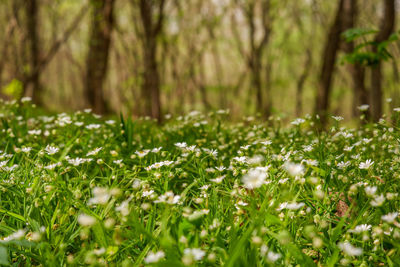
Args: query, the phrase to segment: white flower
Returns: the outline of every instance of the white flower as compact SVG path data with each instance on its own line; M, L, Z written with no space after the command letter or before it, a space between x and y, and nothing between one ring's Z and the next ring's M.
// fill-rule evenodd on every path
M30 147L22 147L21 151L25 153L29 153L30 152L32 148Z
M91 158L89 159L78 158L80 157L72 159L68 159L68 163L73 164L71 165L77 166L81 164L92 160Z
M288 173L292 176L300 176L304 174L304 167L300 164L298 164L290 162L285 162L284 166L283 166Z
M56 168L59 164L60 163L53 163L55 164L51 164L44 167L44 168L48 170L52 170Z
M78 223L83 226L91 226L95 224L96 223L96 219L93 217L89 215L85 214L80 214L78 217Z
M180 142L182 143L179 142L174 144L176 145L175 146L179 147L180 148L186 148L187 147L187 143L185 142Z
M389 213L385 215L382 216L381 219L386 222L389 223L393 223L397 217L398 216L398 212L392 212L394 213Z
M305 122L305 120L301 118L298 118L291 122L292 125L299 125Z
M0 168L4 167L8 162L10 160L4 160L6 161L1 161L0 164Z
M235 157L232 159L240 163L246 163L247 162L247 158L244 156L240 156L242 157Z
M364 162L362 162L359 164L359 168L362 169L369 169L374 163L374 161L372 161L369 159Z
M147 155L150 151L151 150L143 150L142 151L138 151L134 152L139 156L137 157L142 158Z
M272 252L273 251L269 251L267 254L267 257L270 262L275 262L277 260L281 257L281 254Z
M223 166L219 166L221 167L215 167L215 169L221 172L227 168Z
M260 142L262 144L267 146L272 144L272 141L268 140Z
M297 210L301 208L306 204L302 202L299 203L295 202L290 203L286 202L282 202L284 203L281 203L279 207L278 206L277 211L280 211L284 209L293 210Z
M355 247L352 245L347 241L343 242L340 242L338 245L339 247L344 253L345 254L349 256L359 256L363 253L363 249L361 248Z
M159 147L157 148L153 148L151 151L151 152L156 153L160 152L162 148L163 147Z
M360 224L362 225L358 225L353 229L348 230L348 232L353 233L360 234L358 233L366 232L370 230L372 226L370 225L364 224Z
M92 190L94 197L89 199L88 204L91 205L98 204L103 205L107 204L111 196L108 189L106 188L100 187L96 187Z
M93 250L93 253L98 256L99 256L105 253L106 251L106 250L103 246L102 248L96 249Z
M381 206L384 202L385 201L385 197L381 194L381 195L374 197L376 198L372 200L371 203L372 206L377 207Z
M333 119L337 121L340 121L344 119L343 117L339 116L332 116Z
M32 101L32 98L30 97L22 97L21 100L22 103L28 102Z
M347 161L345 162L342 161L337 164L338 168L343 169L344 169L351 165L350 161Z
M184 255L188 256L192 256L196 261L200 261L205 255L205 252L202 250L198 248L187 248L185 249L184 250Z
M155 253L154 254L151 250L147 255L145 259L144 258L145 263L156 263L165 257L165 253L163 251L159 251Z
M157 162L147 167L146 166L146 170L150 171L152 169L158 169L162 167L163 166L168 166L174 163L174 161L163 161L161 162Z
M361 111L365 111L369 109L369 105L367 104L365 104L360 106L357 108Z
M151 190L147 191L143 191L142 196L142 197L146 197L151 196L154 192L154 190Z
M89 151L86 155L86 156L90 156L97 155L100 150L102 150L102 147L98 147L98 148L93 149L95 150Z
M97 129L101 127L101 125L99 124L90 124L85 127L90 130L95 129Z
M264 183L267 176L266 172L264 172L258 169L250 169L248 173L242 178L242 182L243 182L245 187L249 189L252 189L261 187Z
M164 194L159 196L157 200L154 201L154 203L163 203L172 204L178 204L181 197L182 196L176 195L174 195L173 192L169 191Z
M375 186L366 186L365 189L364 189L367 196L372 197L374 196L377 190L377 187Z
M28 133L30 135L40 135L42 131L39 129L37 130L29 130Z
M52 155L58 152L59 150L59 148L48 145L47 145L45 149L45 151L46 151L48 155Z
M225 177L225 175L212 179L209 180L216 183L218 183L218 184L222 182Z
M129 203L131 199L126 199L128 200L123 201L119 206L114 209L119 212L120 212L122 216L127 216L129 213Z
M3 238L2 240L4 241L19 240L25 237L26 230L24 229L20 229L18 230L12 234L8 236Z

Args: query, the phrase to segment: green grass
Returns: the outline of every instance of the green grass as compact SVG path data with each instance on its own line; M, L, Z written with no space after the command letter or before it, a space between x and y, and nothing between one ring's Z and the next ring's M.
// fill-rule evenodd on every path
M246 120L239 123L229 123L229 115L216 112L205 115L194 112L186 116L169 119L162 127L147 119L133 121L129 119L107 120L84 111L71 114L42 115L27 101L23 104L1 103L0 115L0 265L25 266L78 266L82 265L137 266L149 265L166 266L196 265L201 266L335 266L339 265L400 266L400 226L396 214L399 210L400 149L398 128L385 121L352 129L341 127L338 122L326 132L313 131L311 118L305 118L286 128L281 127L278 120L269 124Z

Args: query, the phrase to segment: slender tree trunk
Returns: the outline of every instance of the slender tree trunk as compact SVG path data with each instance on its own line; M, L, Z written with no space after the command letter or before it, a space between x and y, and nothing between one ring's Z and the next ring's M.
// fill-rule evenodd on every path
M32 94L33 102L38 105L42 105L42 89L40 85L40 72L35 71L39 64L40 58L38 30L38 18L39 8L37 0L28 0L25 2L26 8L26 24L27 34L29 49L29 66L30 68L27 76L30 76L30 82L24 84L24 93L31 90ZM29 85L32 87L28 90Z
M158 68L156 58L156 52L157 54L156 45L156 40L152 39L146 41L147 45L145 50L145 54L144 59L145 59L144 66L144 81L142 89L142 93L149 98L146 102L145 115L150 116L157 119L157 120L161 120L161 115L160 106L161 108L160 99L160 81Z
M143 43L144 58L143 56L144 64L143 63L144 71L142 89L142 96L144 100L144 115L154 118L161 122L162 118L161 111L160 88L160 75L157 63L157 56L158 38L161 33L163 25L164 10L165 0L149 1L151 0L140 0L140 16L144 32ZM158 9L158 17L156 21L154 21L156 8Z
M260 59L257 55L253 55L252 64L251 63L252 81L252 86L255 91L256 91L256 103L257 111L262 112L263 112L264 108L263 97L263 92L261 74L261 66Z
M383 109L383 99L382 80L382 76L381 60L376 65L372 66L371 75L371 94L372 98L371 100L372 116L374 121L378 121L382 117ZM381 20L381 24L379 32L375 38L375 42L378 44L388 39L393 31L395 23L395 0L383 0L384 4L384 14ZM375 53L379 52L377 46L373 46L373 52Z
M91 30L89 42L89 49L86 64L86 80L85 78L86 95L88 103L95 113L102 114L107 112L106 102L104 96L104 82L107 75L107 71L109 58L109 53L114 22L113 12L115 0L91 0L92 9L91 26Z
M369 104L369 95L365 85L365 67L357 63L347 65L352 76L353 94L353 115L358 116L360 111L359 112L358 107L365 104ZM358 0L345 0L343 8L344 9L343 24L343 28L342 32L355 27L356 22L358 14ZM344 44L344 51L347 53L352 53L354 49L354 41ZM364 121L368 121L370 116L370 112L368 108L367 110L361 111L364 116Z
M337 53L340 45L340 36L342 28L342 17L344 0L339 0L338 6L335 19L330 29L325 42L325 45L322 56L322 65L317 92L315 107L315 113L320 116L320 126L325 127L327 122L327 114L329 110L330 93L332 85L332 81Z
M310 72L312 61L312 54L311 49L307 49L305 62L303 67L303 71L300 76L299 80L297 81L296 92L296 116L299 117L302 115L302 101L303 91L304 85L308 76Z

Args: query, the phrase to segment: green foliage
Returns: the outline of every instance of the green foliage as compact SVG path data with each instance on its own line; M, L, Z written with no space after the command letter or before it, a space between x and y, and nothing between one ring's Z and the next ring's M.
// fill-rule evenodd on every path
M16 79L13 79L11 82L2 88L2 93L8 96L18 99L22 96L23 90L23 86L22 82Z
M344 56L343 60L352 64L358 64L366 66L373 66L381 61L385 61L393 58L392 54L389 52L388 47L391 43L398 40L398 33L392 34L388 40L379 43L375 41L371 41L366 38L373 34L377 34L377 31L372 29L356 28L346 30L346 31L342 33L342 38L347 42L353 42L358 41L359 43L357 44L352 52Z
M28 266L33 265L54 266L100 265L133 266L153 265L158 266L322 266L381 264L396 266L400 264L400 226L397 218L400 205L399 190L400 165L398 109L393 117L394 125L387 122L350 129L340 126L341 117L334 117L336 124L327 132L315 132L312 117L296 119L291 127L281 128L279 119L270 121L268 125L249 118L237 123L231 123L226 111L210 112L207 116L196 111L181 117L167 119L164 125L160 126L149 120L120 117L119 121L103 119L87 111L70 114L42 115L29 103L1 102L0 109L2 123L0 131L0 240L0 265Z

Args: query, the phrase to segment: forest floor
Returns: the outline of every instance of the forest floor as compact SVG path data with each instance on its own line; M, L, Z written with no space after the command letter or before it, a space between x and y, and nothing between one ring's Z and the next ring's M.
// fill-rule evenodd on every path
M266 266L270 265L333 266L337 265L378 266L400 266L399 191L400 183L399 128L384 121L351 129L340 126L340 119L326 132L314 132L310 118L296 119L288 129L247 120L231 124L225 112L212 112L206 115L196 112L180 117L168 119L162 127L149 120L107 120L93 114L88 110L71 114L42 115L27 102L22 104L10 103L0 105L0 264L57 266L80 265L138 266L150 264L161 266Z

